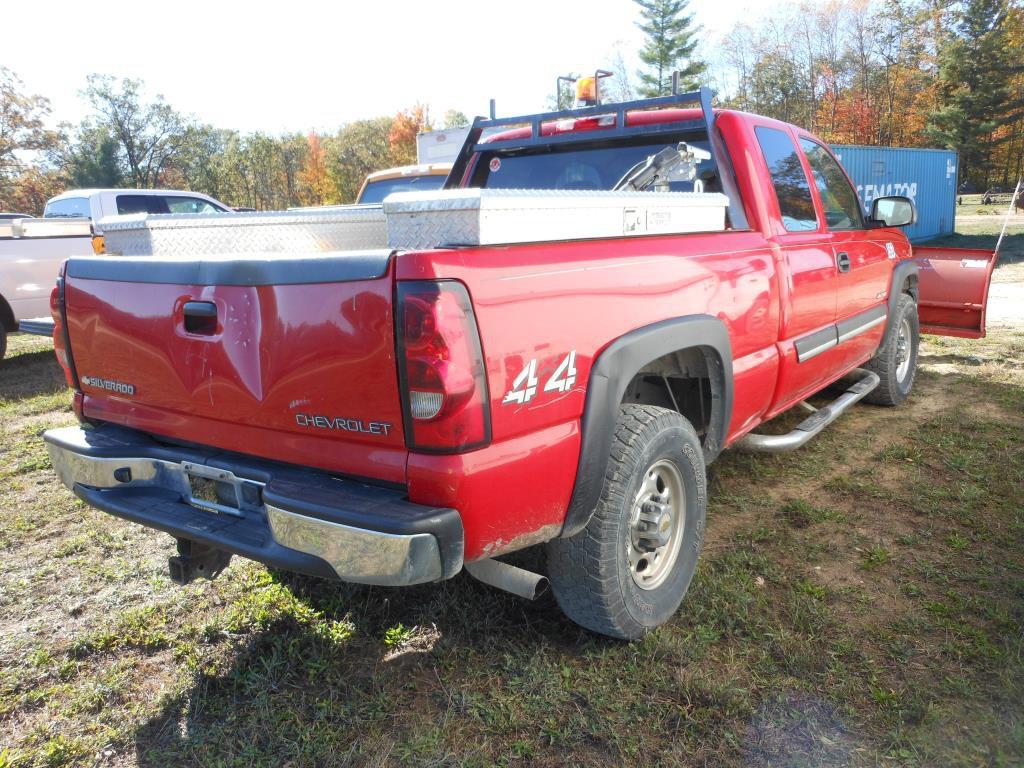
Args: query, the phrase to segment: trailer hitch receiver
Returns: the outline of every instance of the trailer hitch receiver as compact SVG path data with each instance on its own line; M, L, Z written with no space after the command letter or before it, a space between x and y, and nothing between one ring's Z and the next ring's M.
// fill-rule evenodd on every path
M169 576L173 583L183 586L198 578L214 579L228 565L232 556L231 553L200 544L188 539L177 539L178 555L168 558Z

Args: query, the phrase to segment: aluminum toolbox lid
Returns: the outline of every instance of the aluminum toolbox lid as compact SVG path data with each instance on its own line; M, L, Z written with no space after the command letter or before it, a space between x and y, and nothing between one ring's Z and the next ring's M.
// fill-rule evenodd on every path
M208 257L285 254L293 256L385 248L387 244L384 213L380 205L361 205L308 210L255 213L130 215L105 218L98 224L105 237L107 252L127 256L146 256L204 258Z
M299 208L290 210L243 213L188 214L134 214L105 217L100 223L104 233L144 229L153 230L184 229L213 229L223 227L261 227L290 224L328 224L340 222L370 222L383 220L382 206L378 204L366 205L328 206L316 208Z
M384 199L383 208L385 214L428 212L488 210L530 210L556 208L562 210L586 209L617 207L725 207L728 201L724 195L717 193L581 190L511 189L466 188L462 189L407 192L395 192Z
M403 249L425 249L447 246L478 246L618 237L640 235L719 231L725 228L726 197L718 193L493 189L469 189L395 193L384 199L389 246Z

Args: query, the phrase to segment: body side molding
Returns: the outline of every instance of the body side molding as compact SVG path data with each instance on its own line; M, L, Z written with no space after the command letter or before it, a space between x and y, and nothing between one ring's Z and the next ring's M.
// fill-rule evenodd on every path
M733 388L731 343L724 322L710 315L694 315L666 320L636 329L616 339L598 355L590 374L581 426L581 451L574 488L561 533L562 537L574 535L585 527L599 500L602 491L618 410L628 384L641 368L664 355L688 349L700 348L705 352L712 384L712 410L704 446L706 459L710 461L719 453L725 441L732 410Z

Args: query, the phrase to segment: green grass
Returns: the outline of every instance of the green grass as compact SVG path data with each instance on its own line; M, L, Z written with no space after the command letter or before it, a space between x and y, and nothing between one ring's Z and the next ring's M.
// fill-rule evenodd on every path
M549 598L531 605L462 577L441 584L398 590L341 585L275 572L237 559L218 580L176 589L163 575L171 540L82 507L33 461L42 429L68 420L66 394L29 383L24 367L47 379L55 367L44 355L19 348L0 370L0 404L7 415L0 467L0 528L7 567L0 575L0 766L78 765L105 753L113 763L251 765L313 764L510 765L639 765L655 753L664 765L978 764L1013 765L1024 759L1024 557L1021 552L1024 431L1014 392L1024 387L1019 371L1007 378L974 365L955 375L921 372L917 394L902 411L856 408L803 453L758 457L727 452L713 467L707 545L694 584L675 620L642 641L626 645L590 635L566 621ZM1008 333L985 341L987 355L1007 354L1019 340ZM944 353L963 357L977 342L951 341Z

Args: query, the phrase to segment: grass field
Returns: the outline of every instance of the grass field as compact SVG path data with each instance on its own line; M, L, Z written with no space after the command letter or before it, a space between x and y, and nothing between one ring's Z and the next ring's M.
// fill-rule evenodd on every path
M927 338L914 396L898 411L859 405L800 453L754 457L727 451L712 467L707 542L698 575L676 619L638 644L622 644L590 635L564 620L550 599L531 604L487 588L464 575L443 584L400 590L341 585L275 572L237 558L218 580L177 588L165 576L172 540L87 508L55 481L39 436L49 427L73 422L67 393L47 340L14 335L0 378L0 766L503 765L1022 765L1024 753L1024 327L1002 327L980 341Z

